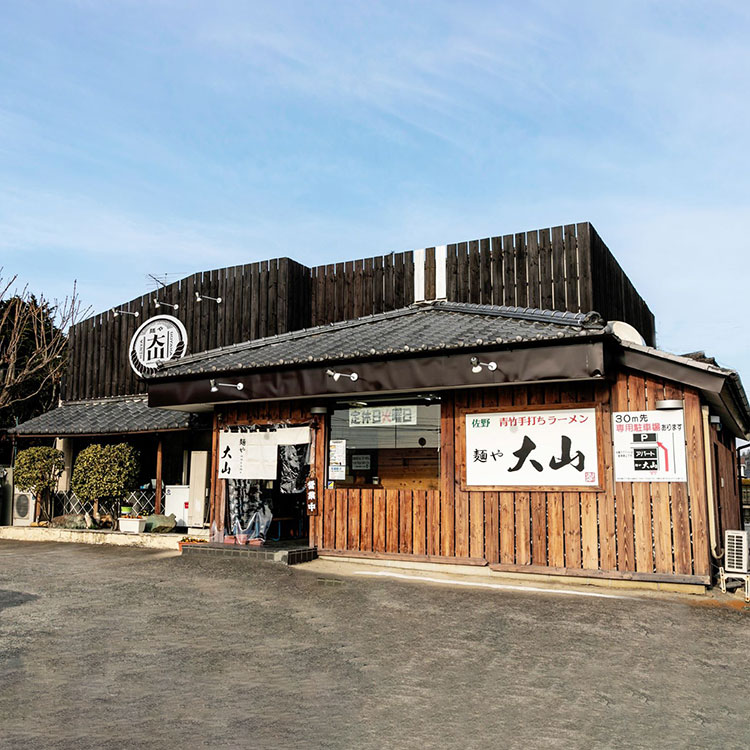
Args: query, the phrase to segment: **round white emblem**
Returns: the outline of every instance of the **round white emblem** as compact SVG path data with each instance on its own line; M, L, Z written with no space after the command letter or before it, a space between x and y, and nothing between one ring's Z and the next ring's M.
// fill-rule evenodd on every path
M181 321L173 316L165 315L159 315L146 320L136 331L131 340L129 348L129 360L132 368L139 376L147 376L155 371L158 366L162 363L181 358L186 353L187 343L186 329Z

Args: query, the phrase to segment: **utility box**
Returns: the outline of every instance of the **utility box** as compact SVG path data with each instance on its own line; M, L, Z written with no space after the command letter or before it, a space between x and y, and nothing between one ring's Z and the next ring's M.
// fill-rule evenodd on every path
M189 497L189 485L166 485L165 492L164 515L174 514L177 526L188 527Z

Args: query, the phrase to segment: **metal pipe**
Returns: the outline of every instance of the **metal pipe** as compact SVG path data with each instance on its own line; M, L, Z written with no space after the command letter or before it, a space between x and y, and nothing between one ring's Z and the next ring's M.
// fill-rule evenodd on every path
M709 412L708 406L701 406L703 427L705 469L706 477L706 485L710 542L712 556L717 560L721 560L724 552L720 544L720 540L717 540L716 512L714 492L714 474L712 470L712 456L710 435Z

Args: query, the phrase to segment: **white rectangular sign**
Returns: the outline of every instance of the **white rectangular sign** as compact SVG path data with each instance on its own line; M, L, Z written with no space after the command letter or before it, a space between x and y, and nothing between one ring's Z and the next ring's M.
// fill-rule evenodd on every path
M417 409L416 405L399 405L393 406L349 408L349 427L387 427L403 425L417 425Z
M286 427L278 430L260 431L240 431L236 432L226 431L221 432L219 438L219 478L228 479L276 479L278 449L279 445L290 445L306 444L310 442L310 428L306 426L300 427Z
M468 486L524 486L597 487L599 483L596 410L592 408L575 409L544 409L513 412L469 413L465 415L466 437L466 482Z
M266 479L275 480L277 475L278 442L274 432L231 432L227 431L219 433L219 470L218 477L226 479Z
M613 439L615 480L619 482L687 482L686 457L683 409L613 413Z
M342 480L346 478L346 439L334 439L329 441L329 459L328 476L329 480Z

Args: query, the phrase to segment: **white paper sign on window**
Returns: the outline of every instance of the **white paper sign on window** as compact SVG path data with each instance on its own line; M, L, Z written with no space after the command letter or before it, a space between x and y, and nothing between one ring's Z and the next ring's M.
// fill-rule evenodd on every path
M404 425L417 425L417 409L416 405L400 405L394 406L349 408L349 427L386 427Z
M613 412L613 433L615 480L621 482L687 482L683 409L633 412Z
M331 480L344 480L346 477L346 440L342 439L334 439L329 441L329 457L328 478Z
M595 408L582 408L510 412L470 413L465 414L466 438L466 483L470 486L558 486L562 487L583 486L597 487L599 483L596 414Z

